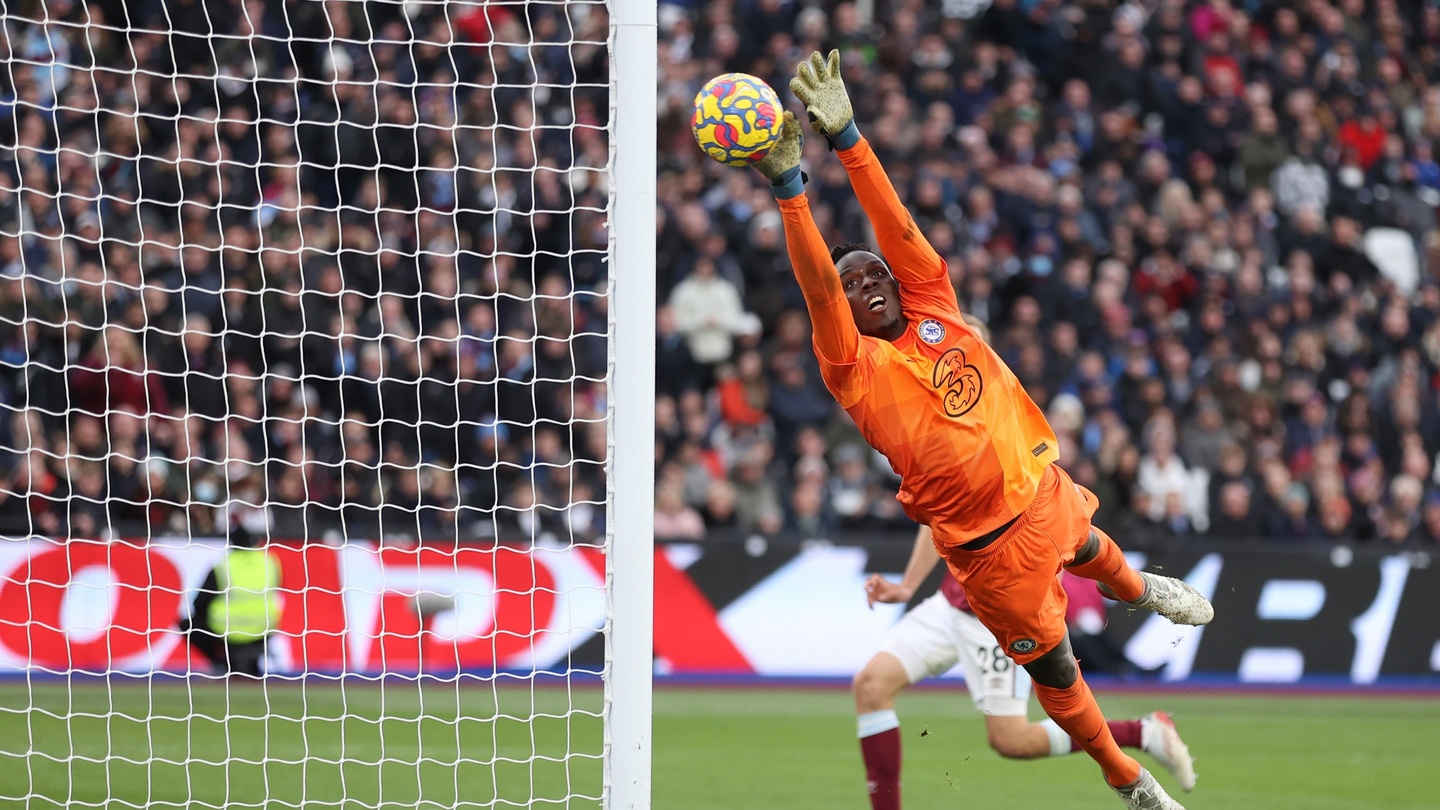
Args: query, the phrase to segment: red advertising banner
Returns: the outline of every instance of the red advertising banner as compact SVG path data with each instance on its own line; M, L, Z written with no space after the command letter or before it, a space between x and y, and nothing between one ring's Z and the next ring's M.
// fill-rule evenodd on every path
M421 547L272 543L268 548L281 567L283 600L279 629L268 648L270 673L432 674L585 670L599 672L604 662L605 560L599 548L427 544ZM1109 640L1137 665L1156 670L1164 682L1206 677L1254 683L1296 683L1317 679L1366 685L1396 678L1434 680L1440 672L1440 572L1427 553L1211 543L1203 547L1158 547L1130 554L1133 565L1180 575L1214 601L1219 619L1206 628L1181 628L1150 614L1110 607ZM841 545L772 542L763 546L720 542L667 544L656 549L654 650L656 674L848 678L874 653L908 605L867 605L862 586L871 571L898 577L908 560L909 542ZM0 539L0 673L208 672L208 664L193 654L177 626L224 549L219 541L63 542ZM936 571L915 601L929 595L942 574Z
M548 669L563 665L571 651L599 633L605 621L603 557L568 548L444 545L405 548L353 542L344 546L271 544L268 549L281 566L281 626L269 645L270 672L397 673ZM206 670L193 656L177 625L224 548L218 541L56 542L37 540L0 542L0 671L131 672Z

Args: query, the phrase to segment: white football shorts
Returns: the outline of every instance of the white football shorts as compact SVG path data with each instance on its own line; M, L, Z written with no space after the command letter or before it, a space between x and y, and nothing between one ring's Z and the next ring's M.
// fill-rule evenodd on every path
M908 612L887 634L880 648L900 661L911 684L944 674L959 664L976 709L988 715L1003 716L1026 716L1032 679L1008 658L992 633L971 613L957 609L938 591Z

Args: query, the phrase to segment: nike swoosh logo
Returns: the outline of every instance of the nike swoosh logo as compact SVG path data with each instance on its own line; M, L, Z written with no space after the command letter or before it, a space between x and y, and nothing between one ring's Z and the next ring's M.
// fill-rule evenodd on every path
M1087 737L1087 742L1092 742L1103 732L1104 728L1102 725L1101 730L1097 731L1096 734L1088 738Z

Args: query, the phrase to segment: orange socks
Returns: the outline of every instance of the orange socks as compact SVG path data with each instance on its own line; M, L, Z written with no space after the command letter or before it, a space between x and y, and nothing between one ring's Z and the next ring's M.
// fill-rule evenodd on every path
M1066 569L1079 576L1097 581L1109 587L1120 599L1128 602L1138 599L1144 593L1145 585L1139 574L1129 567L1123 553L1115 542L1104 532L1097 528L1092 528L1100 541L1100 549L1096 557L1084 564L1068 566Z
M1034 689L1039 702L1051 719L1100 765L1111 787L1122 787L1135 781L1139 776L1141 768L1137 761L1124 753L1116 742L1102 712L1083 678L1077 677L1076 682L1066 689L1057 689L1034 683Z

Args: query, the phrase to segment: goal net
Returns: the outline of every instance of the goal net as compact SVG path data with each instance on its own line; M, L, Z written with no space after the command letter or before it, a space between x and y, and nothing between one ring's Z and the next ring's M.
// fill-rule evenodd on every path
M648 350L616 352L617 338L651 325L652 176L623 172L626 124L653 137L653 9L625 0L498 2L251 0L19 0L0 9L0 767L0 805L32 807L648 807L650 486ZM618 92L620 72L652 77L637 95Z

